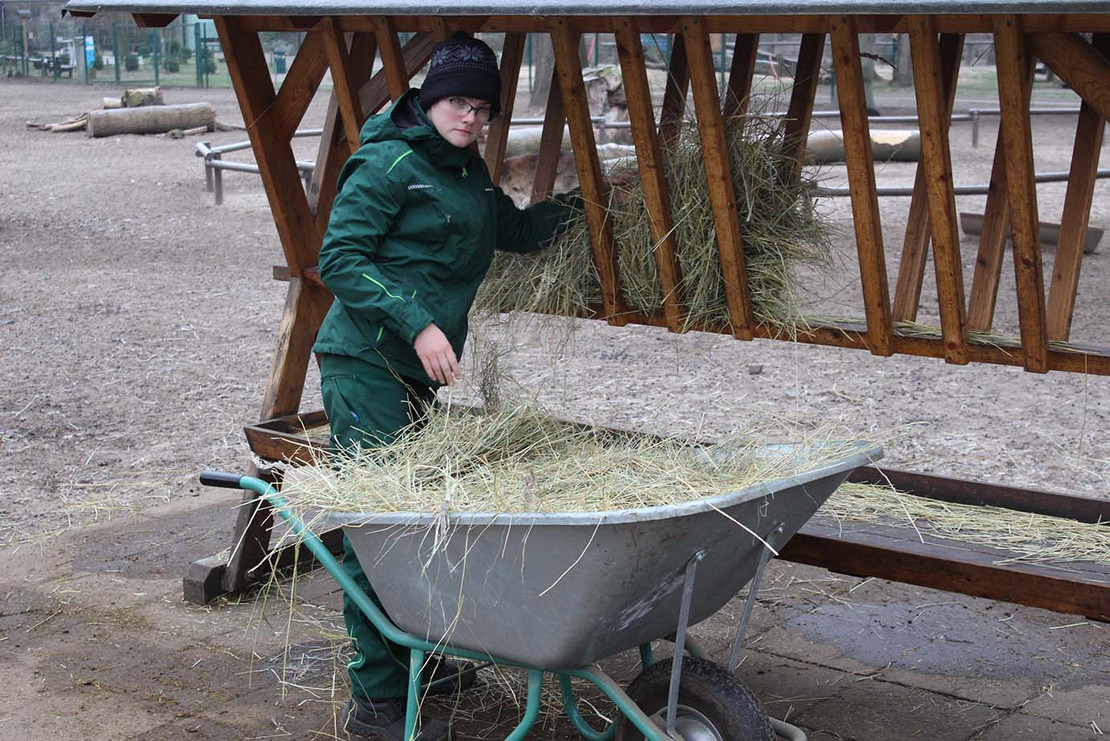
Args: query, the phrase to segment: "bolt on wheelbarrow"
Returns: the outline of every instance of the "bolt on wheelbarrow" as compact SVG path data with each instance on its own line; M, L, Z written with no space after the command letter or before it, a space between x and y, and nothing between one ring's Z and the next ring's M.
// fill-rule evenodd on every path
M272 485L258 479L211 472L201 474L202 484L248 489L266 498L385 638L410 650L406 737L413 740L419 711L421 670L429 652L521 668L529 674L525 715L507 739L523 740L539 716L541 685L546 672L558 675L566 713L581 736L591 741L630 740L805 741L801 729L768 717L758 700L734 675L765 566L855 468L882 458L882 448L861 444L835 462L738 491L675 505L616 511L560 514L450 514L446 536L441 515L406 513L330 513L313 522L341 525L386 611L380 610L341 568L335 558ZM710 662L686 630L717 611L751 582L726 667ZM578 710L571 679L590 681L617 706L621 716L602 733L592 728ZM597 666L596 662L638 646L643 670L626 690ZM675 642L673 658L654 663L650 642L668 637Z

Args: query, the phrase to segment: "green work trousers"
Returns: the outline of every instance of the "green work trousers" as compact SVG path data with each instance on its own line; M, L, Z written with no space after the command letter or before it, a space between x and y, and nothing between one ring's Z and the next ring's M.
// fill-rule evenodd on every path
M337 453L380 446L393 441L400 430L419 419L422 411L434 400L435 390L425 384L397 376L389 370L354 358L335 355L320 355L320 363L323 404L331 424L331 447ZM348 667L352 695L375 700L406 697L408 684L408 650L386 640L351 599L344 593L344 618L355 654ZM357 558L345 535L342 567L380 608L381 604Z

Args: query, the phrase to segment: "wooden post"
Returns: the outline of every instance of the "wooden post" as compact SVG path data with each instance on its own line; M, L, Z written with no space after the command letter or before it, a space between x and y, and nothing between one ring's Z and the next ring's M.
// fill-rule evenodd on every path
M1047 328L1049 340L1065 341L1069 339L1078 286L1084 246L1105 127L1107 119L1084 100L1079 115L1068 184L1060 222L1061 226L1050 285L1047 309ZM1093 39L1095 48L1105 56L1110 56L1110 34L1096 34Z
M831 25L834 62L853 214L868 333L868 345L873 354L886 356L893 353L891 311L869 129L857 34L854 18L841 16L833 19Z
M664 169L664 159L658 136L643 51L638 30L629 17L614 20L617 47L627 99L641 182L644 194L652 240L652 248L658 272L665 316L670 331L679 332L685 330L681 307L682 297L680 293L681 274L677 259L672 210Z
M505 33L500 69L502 89L500 105L501 112L488 127L484 158L494 185L499 183L504 162L504 154L511 120L515 103L517 87L527 33Z
M320 236L303 191L290 142L276 131L281 119L272 112L276 97L258 35L240 31L234 18L216 17L215 23L225 54L226 61L244 117L292 278L261 412L262 420L298 411L312 346L319 324L330 303L327 293L306 286L300 279L306 269L315 264L320 242ZM253 493L246 495L236 523L233 550L224 575L224 587L231 592L246 587L249 572L267 556L272 513L268 505Z
M1018 16L998 16L993 18L1001 116L1000 133L1004 145L1014 262L1017 282L1018 309L1025 368L1033 372L1047 372L1047 335L1043 272L1032 148L1031 126L1026 94L1025 73L1029 62Z
M963 276L947 124L950 114L946 84L936 30L931 16L912 16L909 22L918 116L922 142L922 163L934 254L934 264L946 361L962 365L968 362L966 352L968 333L966 324Z
M760 34L738 33L736 37L733 58L723 104L725 122L742 117L747 113L757 57Z
M374 19L375 34L387 81L391 100L395 101L408 91L409 87L408 81L409 77L397 34L389 17L383 16Z
M681 32L672 35L671 53L660 118L659 128L661 141L664 147L670 145L679 135L686 111L686 101L689 85L689 77L685 41Z
M605 317L610 324L621 325L627 323L618 282L618 272L613 233L605 203L605 192L578 53L579 34L571 30L567 20L560 17L551 19L551 33L556 67L569 126L596 266L600 280Z
M552 78L547 100L538 156L533 181L530 203L537 203L551 197L558 170L558 164L561 156L564 130L566 123L561 87L558 81L557 63L551 69Z
M274 125L277 133L283 139L289 139L298 127L319 86L328 67L322 34L308 33L300 46L289 70L277 93L274 108L280 112L280 121Z
M909 212L900 265L898 272L893 303L893 321L916 321L930 240L929 216L924 167L918 165ZM940 52L945 100L945 110L943 114L943 124L946 132L950 127L956 86L963 48L964 36L957 34L942 34L940 40Z
M335 20L329 17L321 21L321 34L324 38L326 52L332 75L333 89L349 150L352 155L360 147L360 132L364 119L362 108L357 93L359 82L354 76L354 70L348 52L347 43L343 34L339 32Z
M719 253L732 333L738 339L752 339L754 322L743 252L743 243L722 113L709 37L702 17L689 17L682 20L691 85L693 89L698 128L701 140L710 199L713 211Z
M818 34L804 34L801 41L789 106L784 127L784 142L795 149L799 175L804 164L806 144L811 123L823 54L825 46L825 33Z

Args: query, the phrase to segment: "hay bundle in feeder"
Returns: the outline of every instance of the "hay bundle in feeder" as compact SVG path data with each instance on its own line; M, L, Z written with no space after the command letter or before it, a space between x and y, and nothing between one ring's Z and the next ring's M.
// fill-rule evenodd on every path
M787 332L805 324L795 284L795 268L804 265L822 268L831 264L831 226L805 202L813 175L799 172L794 146L784 141L784 119L752 114L731 121L725 131L737 200L752 307L757 321ZM688 123L664 152L664 170L671 198L677 256L682 276L680 291L688 325L730 321L700 140L696 127ZM479 312L528 311L560 315L582 315L601 302L601 292L585 217L575 220L551 249L532 255L498 254L474 305ZM613 184L607 209L613 227L621 289L629 307L652 315L663 309L663 294L658 277L647 205L634 164L625 162L607 174Z
M552 418L532 403L513 402L489 412L433 408L418 433L401 435L395 443L319 465L289 470L282 491L299 511L447 513L452 512L512 513L559 513L622 510L676 504L735 491L763 482L800 473L858 451L858 443L830 429L786 433L784 437L802 442L777 448L768 455L766 432L737 434L711 444L585 427Z

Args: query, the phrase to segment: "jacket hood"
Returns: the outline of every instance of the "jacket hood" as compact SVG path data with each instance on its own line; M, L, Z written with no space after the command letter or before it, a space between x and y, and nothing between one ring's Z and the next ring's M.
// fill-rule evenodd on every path
M419 102L419 89L412 88L399 98L385 113L369 117L361 130L361 145L395 140L404 141L412 146L419 146L437 159L443 166L463 166L478 156L470 149L457 147L442 137L428 118Z

